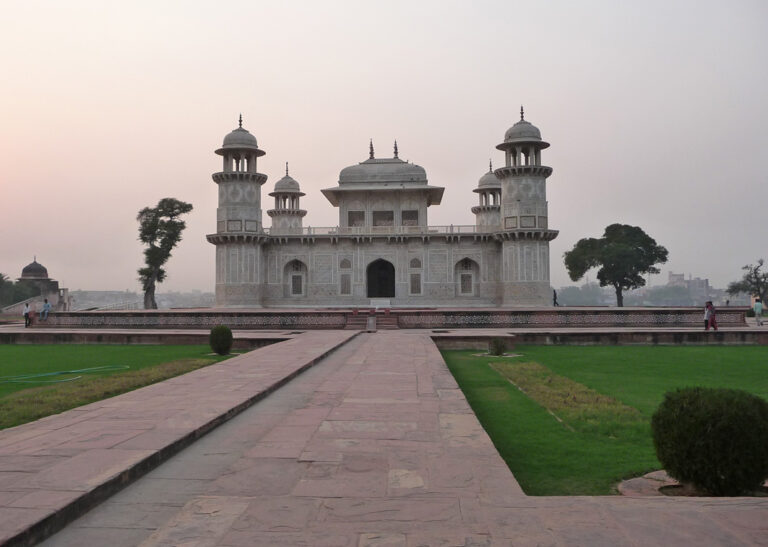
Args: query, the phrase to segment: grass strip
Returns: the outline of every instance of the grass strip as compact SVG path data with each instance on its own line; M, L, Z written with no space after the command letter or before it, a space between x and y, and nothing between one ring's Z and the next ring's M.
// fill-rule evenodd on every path
M529 397L545 408L557 419L563 421L571 430L616 437L624 425L635 425L646 422L638 410L626 405L614 398L600 393L568 378L554 373L546 367L536 362L491 362L490 366L511 382Z
M179 359L122 372L115 372L105 375L84 376L76 381L41 386L19 390L0 398L0 429L11 427L127 392L220 362L223 358L211 356Z

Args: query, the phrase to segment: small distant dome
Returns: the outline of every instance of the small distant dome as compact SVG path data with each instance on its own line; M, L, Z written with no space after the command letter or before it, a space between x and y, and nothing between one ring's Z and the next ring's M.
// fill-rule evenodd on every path
M502 185L500 181L493 172L494 171L489 171L480 178L478 182L478 188L498 188Z
M221 148L214 152L219 155L224 155L227 150L250 150L254 152L257 157L265 154L258 146L256 138L248 131L242 127L242 116L239 117L239 126L224 137L223 143Z
M518 142L541 141L541 134L538 128L526 120L520 120L507 130L505 134L504 142Z
M223 143L222 148L258 148L257 139L250 132L240 126L225 136Z
M38 263L35 258L33 262L24 267L21 274L21 279L47 279L49 278L47 270L44 266Z
M300 192L300 186L298 182L294 179L288 175L287 175L282 178L276 182L274 190L277 192Z

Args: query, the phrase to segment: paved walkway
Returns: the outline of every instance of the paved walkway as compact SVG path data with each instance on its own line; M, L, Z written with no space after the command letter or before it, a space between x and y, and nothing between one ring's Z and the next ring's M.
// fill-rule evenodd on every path
M83 508L98 502L233 415L275 389L356 334L352 331L314 331L280 344L275 344L203 369L131 392L0 432L0 543L11 540L22 542L33 540L83 512Z
M768 544L768 500L756 498L700 499L593 497L525 497L480 426L427 334L392 331L359 335L318 364L205 437L49 539L44 545L167 546L339 545L360 546L389 545L751 545ZM202 407L207 396L217 399L220 391L213 385L198 402ZM259 349L256 354L285 344Z

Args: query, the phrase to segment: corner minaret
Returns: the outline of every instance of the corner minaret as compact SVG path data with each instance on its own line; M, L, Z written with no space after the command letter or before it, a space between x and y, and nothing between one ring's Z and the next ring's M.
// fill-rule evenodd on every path
M302 218L308 213L300 208L300 197L305 195L300 189L299 183L289 175L288 168L288 163L286 162L285 176L275 183L274 191L268 195L275 197L275 208L267 211L267 213L272 219L272 225L270 231L270 235L302 234Z
M478 187L473 190L479 196L479 204L471 209L476 217L476 227L478 231L487 232L498 231L501 225L500 218L501 183L494 173L492 166L492 162L489 161L489 171L482 176L478 182Z
M216 233L207 236L207 240L216 246L216 306L261 306L262 261L262 250L260 244L264 238L261 204L261 186L267 181L267 176L257 172L257 158L266 154L258 146L256 138L242 127L242 114L238 127L225 136L222 147L214 152L223 158L223 171L212 174L212 178L219 185Z
M505 133L504 142L495 147L505 152L505 165L494 172L501 183L501 234L503 238L502 275L502 306L540 305L550 305L549 242L557 236L558 232L548 228L548 208L546 198L546 179L552 174L552 168L541 164L541 151L549 147L549 143L542 140L539 129L524 119L524 112L521 106L520 119Z

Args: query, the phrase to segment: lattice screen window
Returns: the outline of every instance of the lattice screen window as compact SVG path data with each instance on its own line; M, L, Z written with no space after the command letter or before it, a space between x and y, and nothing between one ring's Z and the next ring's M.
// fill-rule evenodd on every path
M460 292L462 295L473 294L473 275L470 273L460 273Z
M348 226L353 227L360 227L364 226L365 222L365 211L348 211Z
M392 226L394 225L394 211L373 211L372 219L373 221L373 226L377 227Z
M410 294L414 295L418 295L422 293L421 280L421 273L410 273Z
M292 274L291 279L291 294L294 296L298 296L303 294L303 275L299 274Z
M418 226L418 218L419 210L403 210L401 214L402 216L402 226Z
M421 260L418 258L414 258L410 260L409 267L412 269L421 269L422 265Z
M345 258L340 261L339 268L342 269L351 269L351 261Z
M351 273L342 273L340 276L340 295L351 295L352 292L351 287Z

